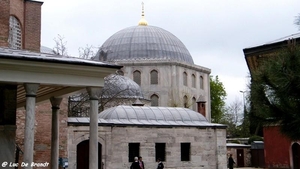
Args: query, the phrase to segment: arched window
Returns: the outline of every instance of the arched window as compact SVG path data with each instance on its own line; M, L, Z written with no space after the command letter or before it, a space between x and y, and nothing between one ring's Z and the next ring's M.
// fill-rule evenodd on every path
M203 76L200 76L200 89L204 89L204 87Z
M193 73L192 75L192 87L195 88L196 86L196 77Z
M152 70L150 73L150 77L151 77L150 81L152 81L149 83L154 84L158 84L158 72L156 70Z
M185 71L183 74L183 83L186 87L187 85L187 73Z
M158 106L159 97L155 94L154 93L151 97L151 106Z
M188 97L185 95L183 99L184 107L184 108L188 108L189 107L188 102Z
M192 98L192 102L193 106L192 104L192 109L195 111L197 111L197 107L196 98L194 97Z
M133 73L133 80L139 85L141 85L141 72L137 70L136 69Z
M10 28L9 33L8 44L9 42L9 47L15 49L22 49L22 32L21 25L17 18L13 16L10 16L9 25Z

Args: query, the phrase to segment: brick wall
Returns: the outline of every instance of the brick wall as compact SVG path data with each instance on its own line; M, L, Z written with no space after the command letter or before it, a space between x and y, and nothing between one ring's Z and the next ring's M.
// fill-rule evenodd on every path
M25 22L24 29L25 29L24 33L25 33L23 37L24 37L24 49L35 51L39 52L40 50L41 29L41 7L42 3L38 2L30 1L25 1Z
M24 22L24 1L22 0L10 0L10 15L14 16L18 19L22 26L23 28Z
M9 22L10 10L9 8L10 4L10 0L1 0L0 3L0 46L8 46L8 40Z
M36 105L35 135L34 152L34 162L40 162L42 163L47 162L51 163L51 127L52 113L51 104L49 100L42 103ZM63 99L60 107L59 118L59 137L60 141L59 146L59 157L67 157L67 99ZM24 141L25 119L25 110L17 110L17 126L16 143L20 146L23 151L24 149ZM22 162L23 158L21 154L20 156L19 163Z
M21 25L22 33L22 48L28 50L39 52L40 51L41 33L41 8L42 2L22 0L1 0L0 3L0 46L8 47L9 27L9 16L13 16L17 18Z

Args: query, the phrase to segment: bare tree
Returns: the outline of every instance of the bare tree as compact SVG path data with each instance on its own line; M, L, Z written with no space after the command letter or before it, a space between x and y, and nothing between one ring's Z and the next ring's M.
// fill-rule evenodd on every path
M294 24L297 25L299 31L300 29L300 14L297 15L299 16L295 16Z
M236 98L226 109L225 113L220 122L221 123L225 124L228 126L227 131L227 135L231 137L235 137L239 135L240 135L240 125L242 124L243 120L243 104L240 100Z
M67 41L64 40L64 37L58 34L57 38L54 38L55 43L55 47L53 48L53 52L58 55L62 55L67 56L67 46L66 48Z
M96 51L95 53L94 49L98 50L99 48L91 46L93 45L88 45L87 43L86 47L82 48L84 47L81 47L78 49L79 53L79 57L85 59L90 59L95 56Z
M243 103L237 98L229 105L225 114L226 115L228 120L237 126L238 125L242 123L243 117Z
M136 101L138 99L142 99L143 101L143 96L140 89L139 90L139 86L135 83L128 84L127 81L128 77L120 76L122 75L112 74L105 78L105 83L103 88L99 94L99 112L100 112L107 108L120 105L130 105ZM89 115L89 97L87 93L83 93L69 97L69 116L78 117L90 116ZM134 81L129 81L132 82Z

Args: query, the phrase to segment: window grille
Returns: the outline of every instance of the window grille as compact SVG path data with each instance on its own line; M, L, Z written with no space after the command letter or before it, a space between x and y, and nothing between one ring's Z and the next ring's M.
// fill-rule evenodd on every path
M15 49L22 49L22 32L21 25L17 18L13 16L10 16L9 25L10 30L9 31L9 37L8 39L9 47Z

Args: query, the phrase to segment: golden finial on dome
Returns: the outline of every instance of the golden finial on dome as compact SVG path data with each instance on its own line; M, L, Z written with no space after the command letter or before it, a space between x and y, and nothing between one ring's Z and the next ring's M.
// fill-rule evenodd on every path
M142 1L142 17L139 22L138 25L143 26L147 26L148 24L149 23L145 20L144 15L144 4Z

